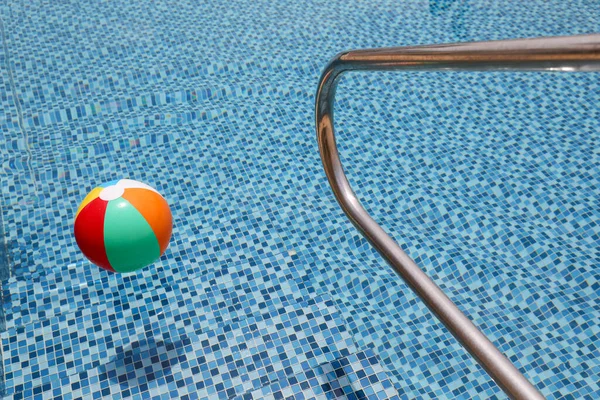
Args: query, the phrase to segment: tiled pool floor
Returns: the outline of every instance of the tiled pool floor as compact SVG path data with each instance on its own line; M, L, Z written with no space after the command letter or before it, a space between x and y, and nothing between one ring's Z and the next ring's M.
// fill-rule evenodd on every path
M314 129L314 94L321 68L339 51L354 48L600 32L600 9L595 1L530 2L470 1L233 1L225 3L202 1L64 1L50 4L35 0L0 4L3 48L0 52L0 110L2 170L0 277L2 281L1 337L3 394L10 398L242 398L372 398L503 398L503 394L352 227L334 201L320 164ZM340 85L336 110L339 144L349 177L364 205L403 247L548 398L600 398L600 300L599 155L600 87L599 74L376 73L348 75ZM89 264L77 249L72 233L73 214L84 195L96 184L125 176L155 186L168 199L175 217L172 244L158 263L134 275L111 275Z

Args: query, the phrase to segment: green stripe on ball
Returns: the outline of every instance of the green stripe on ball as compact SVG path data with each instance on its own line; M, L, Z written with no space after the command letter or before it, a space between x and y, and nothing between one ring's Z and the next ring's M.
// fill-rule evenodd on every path
M160 255L160 249L158 241L150 225L131 203L122 198L109 201L105 216L104 227L104 239L107 256L111 266L118 272L124 273L134 271L153 263Z

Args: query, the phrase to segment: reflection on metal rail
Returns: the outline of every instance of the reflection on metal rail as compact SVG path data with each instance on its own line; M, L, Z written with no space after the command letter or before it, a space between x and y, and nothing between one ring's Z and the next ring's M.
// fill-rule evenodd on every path
M326 67L321 77L316 98L316 117L317 137L322 161L327 177L335 195L344 212L354 224L456 338L471 354L511 399L544 399L541 394L493 344L456 306L440 289L369 215L361 205L349 184L340 161L335 141L333 111L336 86L341 74L347 71L388 70L519 71L554 71L565 72L600 71L600 34L587 35L437 45L350 51L339 54Z

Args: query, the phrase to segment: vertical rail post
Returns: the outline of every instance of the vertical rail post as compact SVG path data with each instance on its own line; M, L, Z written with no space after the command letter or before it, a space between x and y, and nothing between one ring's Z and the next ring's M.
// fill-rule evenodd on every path
M369 215L359 202L346 177L338 153L334 131L334 117L333 113L336 85L342 73L349 71L398 70L411 71L540 71L573 72L600 71L600 34L588 35L481 42L360 50L339 53L327 66L321 76L316 97L316 118L317 140L324 169L333 192L341 207L350 220L421 299L509 397L513 399L544 399L542 395L470 320L459 309L374 220Z

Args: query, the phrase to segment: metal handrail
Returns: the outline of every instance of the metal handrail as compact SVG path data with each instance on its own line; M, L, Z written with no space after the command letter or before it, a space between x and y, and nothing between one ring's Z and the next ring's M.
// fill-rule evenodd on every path
M441 290L369 215L361 205L348 182L339 158L334 132L333 108L337 83L342 73L349 71L396 70L509 71L548 71L573 72L600 71L600 34L496 41L360 50L339 53L327 66L321 76L316 97L316 120L317 136L322 162L331 187L342 209L353 223L455 337L470 353L509 397L515 399L544 399L542 395L470 320L455 305Z

